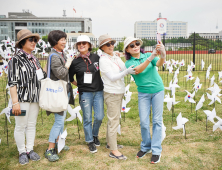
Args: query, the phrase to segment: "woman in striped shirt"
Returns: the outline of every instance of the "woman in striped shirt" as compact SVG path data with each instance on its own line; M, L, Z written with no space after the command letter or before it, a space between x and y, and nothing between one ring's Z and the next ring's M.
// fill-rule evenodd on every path
M17 37L18 41L16 43L16 51L18 47L19 49L12 58L9 63L8 82L9 87L10 85L10 92L13 105L12 112L15 116L15 126L14 135L17 146L19 153L19 164L27 164L30 159L34 161L38 161L40 159L39 155L35 152L33 150L36 128L36 124L39 111L39 100L40 84L39 80L46 77L46 73L44 73L39 62L37 58L32 55L32 52L35 48L36 44L40 38L38 34L34 34L30 31L25 29L18 32ZM21 110L26 110L26 116L21 116ZM25 133L26 135L26 146L25 143Z

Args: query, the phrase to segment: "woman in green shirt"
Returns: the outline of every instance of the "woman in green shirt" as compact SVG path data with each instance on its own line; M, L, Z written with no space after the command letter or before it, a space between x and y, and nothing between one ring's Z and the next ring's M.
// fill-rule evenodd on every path
M125 64L128 69L131 65L135 66L136 75L132 75L134 79L137 86L138 94L138 101L140 121L142 139L141 146L141 150L137 154L137 158L141 158L147 153L151 153L152 151L151 163L158 163L160 160L162 148L161 146L162 122L163 107L164 93L164 86L162 80L157 71L156 66L162 66L165 60L166 56L165 48L160 41L153 53L145 53L141 50L142 40L137 38L127 37L124 42L124 50L127 62ZM149 126L150 122L149 118L150 110L152 104L153 122L153 134L151 140L150 132L150 128ZM161 58L160 59L156 56L160 54Z

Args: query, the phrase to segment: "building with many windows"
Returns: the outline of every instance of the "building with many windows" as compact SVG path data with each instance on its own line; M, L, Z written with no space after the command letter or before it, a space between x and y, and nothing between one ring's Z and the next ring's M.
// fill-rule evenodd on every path
M158 18L156 20L152 21L139 21L135 22L134 27L134 37L156 37L157 27L157 23L158 19L165 19L166 21L166 37L183 37L188 36L188 24L187 22L179 21L170 21L165 18L162 18L160 13Z
M16 40L17 38L16 36L18 32L22 29L28 29L34 33L38 33L41 36L47 35L50 31L55 30L59 30L63 31L67 33L92 33L92 22L91 18L85 18L63 17L37 17L28 11L25 11L21 12L9 12L8 14L8 18L4 15L0 15L0 40L6 39L9 36L11 40Z

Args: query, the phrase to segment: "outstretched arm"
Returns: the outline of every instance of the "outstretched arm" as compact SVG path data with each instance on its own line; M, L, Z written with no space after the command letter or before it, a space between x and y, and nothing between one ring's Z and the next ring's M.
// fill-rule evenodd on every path
M162 66L163 65L166 58L166 53L164 45L163 46L162 42L160 42L160 47L157 48L157 49L159 52L161 56L160 60L157 61L156 66Z

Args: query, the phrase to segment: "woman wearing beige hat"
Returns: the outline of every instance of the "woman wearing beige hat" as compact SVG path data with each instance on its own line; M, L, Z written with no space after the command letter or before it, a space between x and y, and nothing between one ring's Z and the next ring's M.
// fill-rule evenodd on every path
M12 112L15 116L15 126L14 135L17 146L19 153L19 164L26 164L29 162L28 158L34 161L38 161L40 158L38 154L33 151L34 142L35 138L37 117L39 112L39 106L38 104L39 100L40 84L39 80L46 77L46 73L44 73L38 60L32 53L35 48L36 44L40 38L38 34L34 34L28 30L24 29L19 31L17 35L16 49L16 53L12 58L9 63L8 80L8 84L10 87L10 91L12 102ZM21 116L21 110L25 110L26 114ZM25 136L26 138L26 146L25 143Z
M106 138L107 142L107 148L110 148L111 151L109 155L110 157L118 159L125 160L128 158L118 151L118 148L122 148L122 145L117 145L117 131L119 124L119 120L121 112L122 101L124 94L125 91L124 76L128 74L135 74L134 68L131 68L134 66L130 66L127 70L124 63L119 56L118 56L113 52L114 48L114 45L116 41L110 38L111 37L107 35L103 35L99 37L99 47L103 52L100 58L99 64L102 77L104 84L104 99L107 106L107 115L108 119L107 128Z
M94 153L98 152L96 146L100 146L100 142L98 138L99 131L104 115L104 110L103 87L103 83L100 75L99 64L99 56L96 54L91 54L90 52L92 49L92 45L88 36L82 35L77 38L77 42L74 46L80 53L73 61L70 67L69 72L70 81L73 84L78 86L79 96L79 101L81 108L83 112L83 123L85 136L85 140L88 144L90 152ZM92 107L94 110L94 122L92 127ZM74 79L74 75L76 75L77 83Z
M160 160L162 149L161 145L162 137L161 138L162 130L162 121L164 93L164 88L162 80L157 71L155 66L162 66L165 60L166 56L165 48L161 42L158 42L156 49L151 53L144 53L141 48L143 41L137 38L129 37L124 40L124 50L127 62L125 64L128 69L132 65L136 66L135 69L138 74L136 75L132 75L134 79L137 86L138 94L138 101L140 121L142 139L141 146L141 150L137 153L137 157L141 158L147 154L152 152L151 163L158 163ZM152 104L152 111L153 115L152 119L153 127L152 140L150 134L150 128L149 126L150 122L149 118L150 110ZM157 57L158 52L160 54L160 58Z

